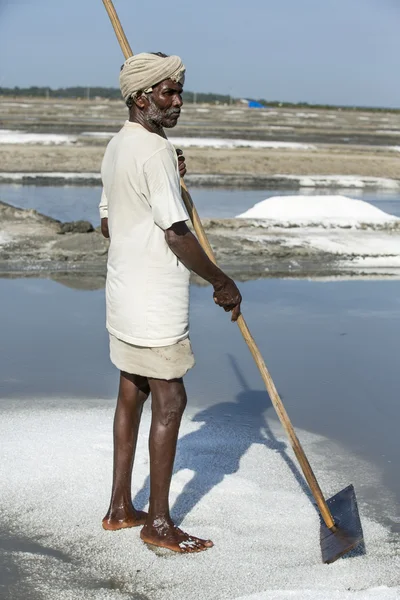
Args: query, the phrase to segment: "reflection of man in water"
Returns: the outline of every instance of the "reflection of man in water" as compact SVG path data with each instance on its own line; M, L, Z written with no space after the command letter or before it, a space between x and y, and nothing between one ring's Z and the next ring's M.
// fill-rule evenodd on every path
M175 150L165 137L163 128L176 126L180 113L185 69L179 57L149 54L139 54L126 60L120 75L121 91L129 109L129 120L108 145L102 164L104 192L100 207L103 233L110 236L106 290L107 312L107 326L110 336L110 357L120 371L120 385L114 424L114 475L110 507L103 521L103 528L112 530L143 525L141 537L145 542L180 552L197 552L213 546L212 542L191 536L174 526L169 513L169 492L180 422L186 403L186 394L182 378L195 363L188 335L189 275L191 269L214 286L214 301L227 311L232 311L232 320L236 320L240 313L241 296L234 282L210 261L187 226L188 215L181 201L178 162ZM150 433L150 502L148 515L134 508L131 499L131 474L142 408L151 391L152 397L152 421ZM181 158L182 172L186 168Z

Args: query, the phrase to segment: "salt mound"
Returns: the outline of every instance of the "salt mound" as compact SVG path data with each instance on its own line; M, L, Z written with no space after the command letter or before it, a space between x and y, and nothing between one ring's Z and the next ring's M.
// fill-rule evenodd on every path
M400 221L398 217L386 213L364 201L352 199L341 195L307 196L297 195L295 196L275 196L258 203L245 212L237 216L237 218L254 219L264 219L283 226L295 225L299 226L346 227L356 227L362 224L384 225L390 222Z

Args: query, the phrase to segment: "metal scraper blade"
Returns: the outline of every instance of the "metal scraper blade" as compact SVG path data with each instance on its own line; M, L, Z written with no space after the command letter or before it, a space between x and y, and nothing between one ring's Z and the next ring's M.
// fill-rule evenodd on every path
M327 501L328 506L330 510L336 526L334 530L330 530L323 521L321 522L320 535L320 539L323 562L327 564L332 563L358 546L363 543L363 533L357 503L355 492L353 485L349 485L348 487L338 493Z

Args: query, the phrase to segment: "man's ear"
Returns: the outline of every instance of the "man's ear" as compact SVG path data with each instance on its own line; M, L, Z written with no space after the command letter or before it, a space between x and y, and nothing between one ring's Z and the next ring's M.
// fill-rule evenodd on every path
M142 93L141 95L137 96L134 100L135 104L141 109L142 109L146 108L149 104L149 101L146 95Z

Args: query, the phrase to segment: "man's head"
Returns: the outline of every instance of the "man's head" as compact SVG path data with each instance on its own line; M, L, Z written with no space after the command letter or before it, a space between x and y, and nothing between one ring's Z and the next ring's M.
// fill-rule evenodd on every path
M168 78L153 87L151 92L143 92L133 100L133 104L130 109L134 111L136 106L145 119L152 122L159 128L171 128L176 125L180 115L182 103L182 95L183 85Z
M143 53L130 58L126 61L121 69L120 78L121 92L130 111L131 118L135 116L141 121L149 122L158 128L175 126L179 117L182 104L182 96L185 68L180 58L176 56L168 56L161 53L151 54Z

